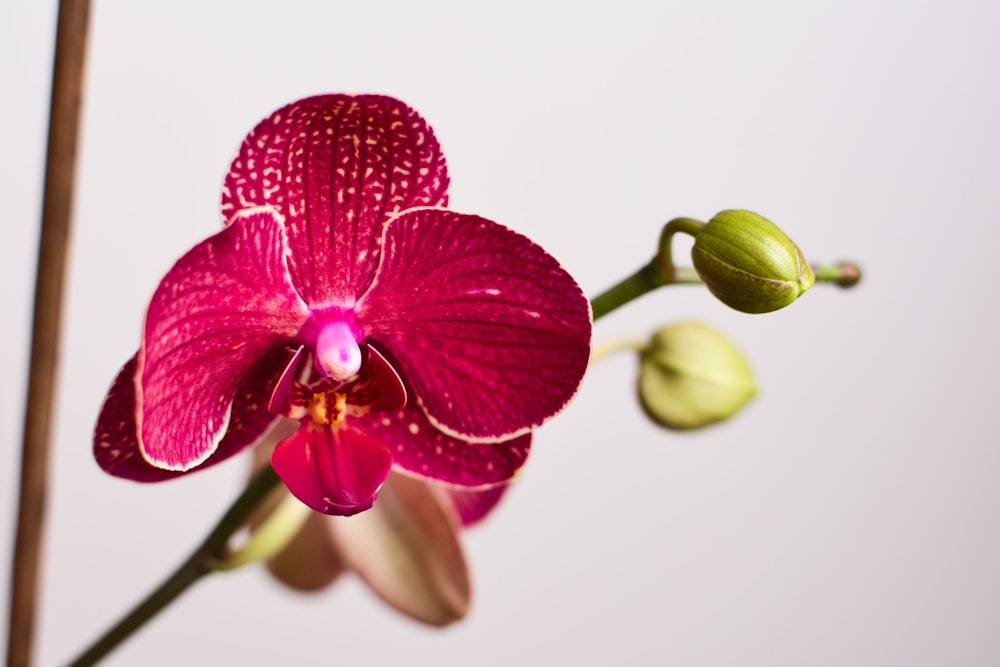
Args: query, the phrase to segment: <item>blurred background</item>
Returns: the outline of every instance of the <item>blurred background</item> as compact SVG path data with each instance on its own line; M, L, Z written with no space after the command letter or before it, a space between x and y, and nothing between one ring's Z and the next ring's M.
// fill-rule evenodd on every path
M537 433L531 463L496 515L466 537L476 589L470 618L442 632L417 625L384 606L354 577L312 597L283 590L257 566L205 580L112 656L107 665L307 664L990 665L1000 664L1000 443L995 433L1000 324L994 258L1000 246L1000 4L991 1L639 2L184 2L107 0L94 2L54 446L37 656L41 665L64 664L167 574L206 533L243 484L246 459L163 485L145 486L105 477L91 460L91 430L107 386L137 344L145 305L160 277L185 250L218 229L218 188L230 156L255 122L289 101L320 92L380 92L403 98L431 121L450 161L453 208L498 220L540 241L594 295L649 259L663 221L681 214L706 219L723 208L750 208L771 217L816 261L858 259L867 274L853 293L820 285L790 308L764 317L731 312L697 287L675 287L648 296L597 323L595 343L684 319L707 321L732 337L753 362L762 392L737 419L702 432L678 436L647 423L634 397L635 359L614 355L592 368L575 403ZM40 1L0 4L0 192L3 208L0 272L5 316L0 331L0 585L6 618L56 5Z

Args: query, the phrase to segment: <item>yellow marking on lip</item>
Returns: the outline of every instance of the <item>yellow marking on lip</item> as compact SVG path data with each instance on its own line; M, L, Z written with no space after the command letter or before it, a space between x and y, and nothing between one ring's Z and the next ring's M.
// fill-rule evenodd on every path
M327 404L325 392L313 392L307 411L315 424L320 425L327 425L329 422L327 412Z
M333 413L330 417L330 421L334 424L338 424L343 421L346 414L346 394L338 392L334 394L334 398Z
M314 424L323 426L341 424L346 414L346 394L338 392L313 392L309 404L306 409L307 413L312 419Z

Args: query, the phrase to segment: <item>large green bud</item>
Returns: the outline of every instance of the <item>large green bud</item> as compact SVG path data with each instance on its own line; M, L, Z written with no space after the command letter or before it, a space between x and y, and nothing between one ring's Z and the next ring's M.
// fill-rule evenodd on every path
M695 269L708 288L720 301L737 310L748 313L765 313L780 309L791 303L814 284L815 276L800 250L783 231L763 216L745 210L726 210L715 215L697 234L692 250L692 261Z
M749 364L735 345L713 328L697 322L684 322L665 327L656 332L646 347L641 351L638 393L642 406L649 417L666 428L684 430L700 428L733 416L756 394L756 387Z

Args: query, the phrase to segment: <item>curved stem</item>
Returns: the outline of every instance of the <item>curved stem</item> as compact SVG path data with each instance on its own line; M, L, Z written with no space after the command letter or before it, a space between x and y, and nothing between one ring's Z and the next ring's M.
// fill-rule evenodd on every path
M679 232L696 236L705 223L692 218L680 217L668 221L661 232L657 255L649 263L633 274L591 300L593 319L596 320L623 305L659 287L674 283L696 283L701 282L696 273L690 269L679 269L674 266L672 258L672 237Z
M661 262L664 272L668 277L668 282L676 282L674 273L678 270L674 267L672 255L672 241L675 234L680 232L696 237L706 223L692 218L680 217L670 220L663 228L659 242L657 259Z
M69 667L84 667L95 664L199 579L217 568L217 564L225 560L227 544L234 533L240 529L260 502L277 486L280 480L268 464L250 483L216 525L209 535L171 575L114 626L71 663Z
M62 297L67 250L70 234L80 104L82 96L84 63L89 7L89 0L62 0L59 5L53 75L40 239L39 244L29 376L25 409L18 517L12 568L7 664L13 667L27 667L31 662L44 520L50 427L56 381Z

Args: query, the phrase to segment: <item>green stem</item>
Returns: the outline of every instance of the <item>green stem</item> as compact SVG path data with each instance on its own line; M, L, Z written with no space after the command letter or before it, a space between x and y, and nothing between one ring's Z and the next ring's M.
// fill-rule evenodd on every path
M860 267L853 263L845 262L841 262L833 265L811 265L817 282L823 282L832 283L843 288L853 287L860 281L862 274Z
M289 493L280 493L281 499L260 523L253 525L249 538L243 545L236 549L228 550L223 559L215 562L214 570L221 571L236 569L250 563L269 560L280 552L295 536L312 513L313 510Z
M167 579L89 648L71 663L71 667L83 667L94 665L198 580L215 569L219 563L225 561L228 541L244 524L259 504L279 483L279 479L271 467L267 466L254 478L221 519L209 535Z
M695 238L706 223L692 218L680 217L671 220L665 225L661 233L657 257L653 259L662 263L663 270L670 283L676 282L675 277L677 270L674 266L672 256L672 240L676 233L685 233Z
M593 319L596 320L623 305L659 287L669 284L686 283L690 284L702 282L693 269L675 267L672 260L672 240L674 235L679 232L696 236L705 223L691 218L681 217L670 220L664 227L661 233L657 255L649 263L633 274L591 300Z
M657 262L653 260L638 271L592 299L591 304L593 315L595 321L621 306L667 283L666 276Z

